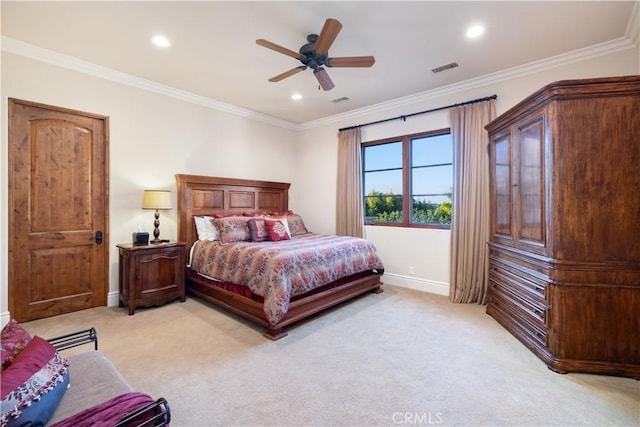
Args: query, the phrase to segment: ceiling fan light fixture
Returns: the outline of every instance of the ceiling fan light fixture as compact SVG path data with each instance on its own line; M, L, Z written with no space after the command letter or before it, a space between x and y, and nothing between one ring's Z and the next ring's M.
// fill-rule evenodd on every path
M328 75L325 69L321 67L319 67L315 69L314 68L313 72L321 86L323 90L327 91L332 89L333 87L334 89L334 84Z

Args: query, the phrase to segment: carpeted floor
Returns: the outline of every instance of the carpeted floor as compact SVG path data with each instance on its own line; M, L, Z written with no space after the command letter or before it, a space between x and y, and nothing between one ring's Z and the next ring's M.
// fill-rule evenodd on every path
M546 366L490 317L483 306L452 304L444 297L386 285L384 294L369 294L289 329L289 336L273 343L262 336L263 329L195 298L147 309L139 309L130 317L123 308L103 307L25 323L25 327L33 334L50 337L92 326L98 330L100 347L134 388L156 397L164 396L171 404L174 426L387 426L412 425L475 426L640 426L640 381L627 378L578 374L559 375L550 371Z

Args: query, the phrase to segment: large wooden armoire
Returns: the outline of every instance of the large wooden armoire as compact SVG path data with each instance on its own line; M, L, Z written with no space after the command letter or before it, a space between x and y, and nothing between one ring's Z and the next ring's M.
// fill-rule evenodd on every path
M640 377L640 76L559 81L545 86L510 109L486 126L490 137L491 191L490 282L487 312L547 364L550 369L559 372L581 372Z

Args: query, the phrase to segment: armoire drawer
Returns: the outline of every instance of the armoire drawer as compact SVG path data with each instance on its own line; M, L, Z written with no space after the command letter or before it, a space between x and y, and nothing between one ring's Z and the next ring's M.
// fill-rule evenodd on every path
M491 292L500 295L502 299L506 299L521 316L529 318L531 323L538 323L542 327L546 329L548 325L547 320L548 304L544 301L522 292L521 290L508 280L503 277L493 275L490 279Z
M546 348L548 344L547 337L547 329L537 316L532 315L528 308L526 303L511 294L502 291L500 287L495 284L495 282L491 282L491 287L488 312L497 311L510 320L510 326L504 325L508 329L512 330L516 329L520 334L524 334L539 345ZM546 310L542 310L543 316L546 316Z
M548 283L540 278L528 273L527 270L516 264L498 258L494 259L490 259L490 276L498 277L524 292L530 294L534 297L538 297L544 300L547 300L547 289Z

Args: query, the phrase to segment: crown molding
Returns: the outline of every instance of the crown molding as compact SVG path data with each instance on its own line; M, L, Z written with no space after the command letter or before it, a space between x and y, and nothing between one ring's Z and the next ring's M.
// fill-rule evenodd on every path
M426 91L362 108L312 121L303 123L297 126L297 130L305 130L337 122L343 123L348 120L358 119L376 113L385 112L391 109L415 103L423 103L432 99L474 89L551 69L637 47L637 44L625 36L595 45L507 69ZM638 27L636 18L635 37L638 38ZM627 34L633 32L631 24L627 30ZM634 10L638 8L640 2L636 2Z
M625 34L625 38L631 40L633 44L640 48L640 1L636 0L633 7L631 15Z
M292 130L296 128L295 124L263 114L188 92L102 66L20 41L6 36L2 36L2 51L22 56L103 79L152 92L216 110L252 119Z
M430 90L315 120L297 124L287 121L164 85L43 48L39 47L2 35L2 51L26 57L122 84L153 92L184 101L291 130L298 131L351 120L358 120L365 116L416 103L424 103L432 99L474 89L582 61L637 47L640 42L640 1L636 1L624 36L616 39L493 73Z

